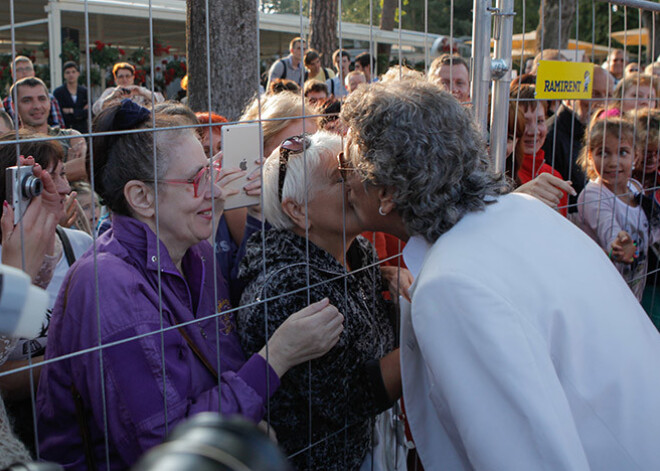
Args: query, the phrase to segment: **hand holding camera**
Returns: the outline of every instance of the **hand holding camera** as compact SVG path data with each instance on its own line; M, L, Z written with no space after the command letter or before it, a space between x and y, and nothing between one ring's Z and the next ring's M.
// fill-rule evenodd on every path
M18 225L14 225L14 210L8 202L4 201L0 225L2 229L2 263L16 268L23 269L34 280L38 273L47 252L53 246L57 221L56 216L45 207L41 198L36 197L25 211L22 218L23 230L23 238ZM23 267L23 255L26 263Z
M47 210L53 213L58 220L62 212L62 200L58 192L50 174L44 170L39 164L35 164L33 157L27 157L20 156L21 166L20 176L18 167L10 167L6 169L6 186L7 192L6 199L14 211L14 224L18 223L25 212L32 199L40 194L43 206ZM34 194L36 187L40 187L39 193ZM39 184L34 180L39 180ZM21 211L16 211L18 207Z

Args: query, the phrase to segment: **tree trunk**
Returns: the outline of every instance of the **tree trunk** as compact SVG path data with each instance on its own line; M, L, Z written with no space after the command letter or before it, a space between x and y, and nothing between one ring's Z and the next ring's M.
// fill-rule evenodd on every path
M393 31L395 24L395 15L398 4L398 0L383 0L379 28L384 31ZM389 59L391 52L391 44L379 43L377 45L377 71L381 73L385 72L389 66Z
M649 33L649 43L646 49L646 57L648 63L654 62L660 54L660 14L651 12L647 10L644 10L642 16L642 25L647 28Z
M208 1L209 9L209 21L208 30L210 51L207 51L206 0L187 0L187 15L186 30L188 77L188 104L195 111L209 111L207 63L210 59L210 75L211 91L210 110L225 116L230 122L239 118L245 105L258 93L259 81L259 70L257 56L257 1L236 0Z
M321 56L321 62L323 67L332 67L332 53L336 49L338 44L337 31L337 22L338 6L336 0L310 0L310 32L309 41L310 47L314 48Z
M568 44L569 36L573 30L576 11L576 6L577 0L541 0L541 4L539 8L539 24L536 31L536 46L537 52L547 49L566 49Z

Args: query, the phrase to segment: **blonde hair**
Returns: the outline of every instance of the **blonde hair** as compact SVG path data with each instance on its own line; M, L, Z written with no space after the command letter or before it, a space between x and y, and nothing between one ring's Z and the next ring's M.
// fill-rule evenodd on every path
M656 93L656 98L660 93L659 87L660 83L660 77L656 77L648 74L632 73L618 83L613 92L613 99L622 100L623 98L624 91L632 89L641 86L648 86L653 88Z
M424 79L424 74L421 72L410 68L404 65L394 65L389 68L380 78L380 82L386 82L398 80L420 79Z
M585 172L590 179L596 179L599 175L594 165L591 156L592 152L602 146L607 135L616 135L621 141L626 140L633 144L635 136L635 127L633 122L620 117L595 115L585 133L583 140L583 146L577 159L577 163Z
M240 121L253 121L262 120L262 127L264 147L266 147L270 139L289 125L293 119L303 119L303 99L300 94L285 91L274 95L263 95L254 99L246 108L243 115L241 116ZM308 116L314 114L316 110L310 105L305 105L305 115Z

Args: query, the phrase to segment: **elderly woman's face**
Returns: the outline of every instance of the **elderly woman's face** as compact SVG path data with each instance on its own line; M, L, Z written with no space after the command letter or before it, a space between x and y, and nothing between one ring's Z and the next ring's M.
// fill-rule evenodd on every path
M195 197L195 185L191 183L182 183L188 181L192 182L202 169L209 167L209 161L198 139L192 136L188 136L178 142L173 142L173 154L178 157L173 159L164 177L165 182L175 180L177 183L159 185L159 233L161 239L170 252L183 253L190 247L210 237L213 232L212 209L215 203L215 217L220 218L222 208L221 204L224 200L222 188L216 183L213 189L209 179L202 179L206 184L198 184L198 191Z
M349 206L353 211L358 224L362 230L377 230L381 229L380 223L382 218L378 212L380 205L380 201L377 188L371 185L365 185L357 171L344 171L346 177L347 197ZM356 153L356 148L353 144L350 127L345 142L344 152L345 160L349 168L358 159L358 155L352 155Z
M314 182L315 190L314 197L308 201L308 217L311 229L325 237L343 238L344 234L348 237L356 237L361 231L353 210L348 203L346 186L338 167L337 156L326 154L322 159L319 166L314 173Z

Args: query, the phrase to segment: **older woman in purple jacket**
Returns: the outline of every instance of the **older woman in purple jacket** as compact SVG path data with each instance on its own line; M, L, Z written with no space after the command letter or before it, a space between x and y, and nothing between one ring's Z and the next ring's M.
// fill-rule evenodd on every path
M257 423L263 418L266 402L279 386L279 379L291 366L325 354L337 341L342 329L343 316L324 299L294 314L275 333L263 349L246 360L238 342L226 284L213 268L214 254L208 242L228 191L224 186L242 173L236 170L211 168L202 147L190 129L166 129L152 133L131 132L94 138L94 174L97 191L113 211L112 229L98 239L95 246L72 267L60 292L51 323L51 340L46 355L48 363L44 366L37 399L39 444L42 458L63 464L68 469L126 469L147 449L161 442L177 422L200 411L219 411L225 414L239 414ZM149 129L153 122L148 111L128 101L105 110L95 123L96 131ZM177 126L176 118L155 115L156 128Z

